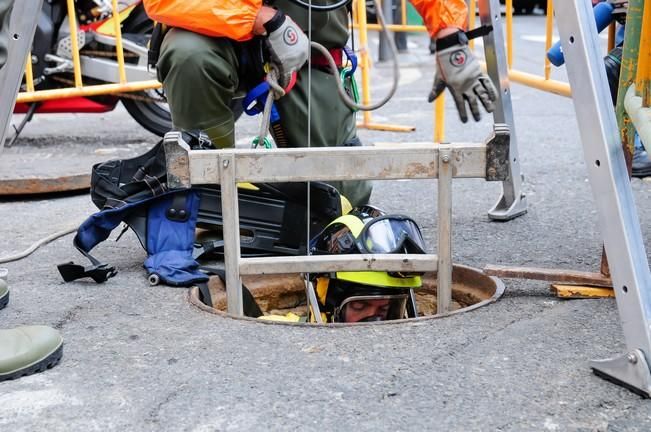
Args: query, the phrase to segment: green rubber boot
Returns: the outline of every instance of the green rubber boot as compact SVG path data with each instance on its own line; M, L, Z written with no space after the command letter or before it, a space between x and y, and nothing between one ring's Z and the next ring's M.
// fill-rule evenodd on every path
M2 309L6 307L8 303L9 299L9 291L8 286L6 281L2 279L0 279L0 309Z
M0 381L14 379L44 371L56 365L62 357L63 339L58 330L45 326L26 326L13 329L0 330Z

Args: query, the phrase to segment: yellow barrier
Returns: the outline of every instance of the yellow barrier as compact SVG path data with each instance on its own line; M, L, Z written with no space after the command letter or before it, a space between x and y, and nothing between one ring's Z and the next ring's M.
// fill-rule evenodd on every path
M505 0L506 14L506 48L509 79L513 82L531 87L540 90L567 97L571 97L571 90L568 83L551 79L551 64L545 55L543 75L539 76L513 69L513 0ZM357 0L357 5L352 27L359 30L359 38L361 46L360 54L363 66L368 67L370 63L367 44L368 40L367 31L372 30L381 30L381 26L377 24L368 24L366 20L365 1ZM647 105L651 97L648 84L651 71L651 42L650 41L647 49L640 49L640 64L646 64L638 72L641 81L646 79L647 86L639 84L640 91L646 91ZM406 19L406 0L399 0L402 13L401 23L388 25L388 30L395 32L427 32L426 26L421 25L408 25ZM442 96L436 101L435 108L434 141L441 142L444 138L444 105ZM545 30L545 53L550 49L553 43L554 13L553 4L551 0L547 2ZM476 0L468 0L469 6L469 28L476 28ZM362 68L362 91L366 98L370 94L370 90L365 87L369 85L368 70ZM614 23L609 27L608 36L608 51L614 47L615 31ZM370 123L370 113L365 113L364 121L360 124L361 128ZM651 17L644 23L651 28ZM474 49L474 41L470 41L470 46Z
M124 57L124 53L117 0L111 0L118 67L118 83L83 86L78 40L78 33L74 0L67 0L74 79L74 87L35 91L31 57L31 53L28 54L25 71L26 91L18 94L17 103L24 103L83 96L92 96L141 91L160 88L161 84L156 80L150 80L127 83ZM512 0L506 0L506 32L507 60L509 67L509 77L512 81L544 91L569 97L571 92L568 84L550 79L550 62L545 58L545 68L543 77L511 69L513 59L513 39ZM370 70L371 64L368 48L368 30L381 30L379 24L367 24L366 5L365 0L356 0L353 17L353 28L358 29L360 62L362 89L362 103L369 104L371 99L370 92ZM366 111L362 113L362 122L357 126L368 129L405 132L414 130L414 126L408 126L374 123L370 112ZM402 23L388 25L388 30L396 32L427 32L425 25L407 25L407 0L400 0ZM443 95L435 102L435 141L439 142L444 139L444 102ZM551 48L553 28L553 2L548 0L545 49ZM649 57L651 51L640 49L640 72L638 76L649 76ZM469 0L469 26L474 29L476 20L475 14L476 0ZM609 30L609 47L613 45L614 37L614 25ZM645 100L649 104L648 85Z
M141 91L160 88L161 84L156 80L149 80L133 82L127 82L124 56L123 41L121 32L120 13L117 0L111 0L113 28L113 34L116 44L116 54L118 66L118 83L83 86L82 73L78 41L78 30L74 0L67 0L67 6L72 56L74 81L74 87L35 91L31 52L27 55L25 72L26 92L19 93L16 100L17 103L27 103L66 98L86 96L93 96ZM134 7L130 5L127 9Z
M362 104L369 105L371 100L370 93L370 57L368 53L368 28L372 26L367 23L366 5L364 0L357 0L353 9L353 19L359 29L359 48L360 58L359 65L361 69L362 89ZM406 126L391 124L372 123L372 115L370 111L362 111L362 122L356 125L360 128L398 132L409 132L416 129L412 126ZM406 11L406 3L402 9ZM403 13L403 23L405 16Z

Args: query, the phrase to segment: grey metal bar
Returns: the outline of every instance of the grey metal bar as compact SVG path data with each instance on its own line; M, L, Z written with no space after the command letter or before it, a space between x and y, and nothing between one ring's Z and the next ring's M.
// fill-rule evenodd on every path
M320 310L316 293L312 282L308 280L305 281L306 287L308 308L311 310L316 322L321 324L323 321Z
M610 98L598 37L590 3L582 1L555 0L554 5L578 122L588 174L599 216L599 223L609 261L612 280L628 352L618 358L590 363L596 373L618 382L646 396L651 396L651 374L647 364L651 354L651 275L627 170L615 115Z
M493 115L495 123L506 123L510 131L510 176L502 182L502 195L494 207L488 211L488 216L494 220L510 220L527 212L526 198L522 191L522 178L518 153L516 131L513 114L505 48L505 40L503 32L499 0L478 0L481 25L493 25L493 31L488 35L484 37L484 47L488 74L492 79L499 93L499 97Z
M418 179L436 178L438 174L438 147L432 143L431 147L406 145L393 148L353 147L349 148L311 148L275 149L271 151L226 149L218 151L222 154L235 154L236 172L236 181L269 182L296 182L320 180L399 179L407 178ZM177 161L168 167L168 172L176 179L179 186L219 183L219 173L220 167L214 151L193 150L188 152L188 161ZM454 144L451 151L454 158L462 162L457 165L453 174L455 178L486 178L486 145L482 143ZM327 158L329 164L322 163Z
M241 275L258 274L276 274L302 272L314 273L344 271L394 271L415 272L436 271L438 267L437 263L438 257L432 254L423 255L409 254L357 254L353 255L323 255L253 258L240 258L239 270Z
M183 140L179 132L169 132L164 139L169 186L176 188L188 188L192 185L207 184L220 184L220 166L216 154L235 154L236 181L271 182L284 182L318 180L401 179L406 178L417 179L434 178L438 177L438 145L406 144L393 147L309 148L277 149L266 151L255 149L191 150ZM457 178L484 178L489 181L502 181L508 177L509 131L505 125L496 124L494 132L482 143L451 143L452 158L456 161L453 176ZM330 163L324 164L326 158Z
M4 146L6 132L12 115L28 54L32 41L37 21L42 4L42 0L18 0L14 2L8 33L9 37L8 56L7 62L0 70L0 152Z
M449 145L441 145L439 152L438 200L438 261L437 284L437 314L447 313L450 310L452 286L451 232L452 185L453 171L453 162L451 149Z
M238 316L243 316L243 298L240 275L240 243L239 212L237 192L237 188L235 180L235 159L233 154L226 153L221 155L218 159L221 166L220 174L222 201L223 235L224 243L224 261L226 278L227 300L228 312Z

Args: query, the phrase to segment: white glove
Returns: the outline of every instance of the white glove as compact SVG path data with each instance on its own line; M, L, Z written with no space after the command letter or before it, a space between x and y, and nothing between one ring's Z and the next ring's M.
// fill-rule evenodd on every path
M301 29L292 19L285 15L281 11L277 11L276 15L264 25L267 32L267 45L271 57L271 61L277 68L279 72L279 83L284 89L288 86L292 79L292 74L297 71L307 62L309 53L309 39Z
M469 49L466 36L462 31L437 40L437 48L436 52L437 66L433 88L428 98L429 102L435 100L447 87L452 95L462 122L466 123L468 119L466 107L466 101L475 121L479 121L481 117L478 104L478 99L489 113L494 110L494 103L498 98L497 92L490 78L482 72L477 60Z

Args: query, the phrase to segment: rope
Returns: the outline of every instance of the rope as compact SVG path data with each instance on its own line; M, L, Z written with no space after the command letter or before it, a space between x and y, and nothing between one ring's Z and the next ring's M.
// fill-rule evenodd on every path
M386 26L386 22L381 8L378 4L378 0L373 0L376 10L377 19L388 42L393 62L393 81L392 86L388 94L378 102L368 105L360 104L350 98L347 93L341 81L337 79L337 89L340 96L345 104L352 109L367 111L375 110L383 106L392 98L396 91L398 86L400 76L397 50L395 43ZM325 57L329 64L332 71L338 71L338 67L329 51L322 45L316 42L310 41L312 48L316 49Z
M0 257L0 264L16 261L20 260L28 256L37 250L38 248L59 238L74 232L78 230L78 224L76 226L59 231L52 234L39 240L33 244L28 248L22 252L11 255Z
M266 136L269 130L270 126L271 113L273 101L278 99L286 94L285 90L278 84L278 70L272 65L270 72L267 75L266 80L269 85L270 89L265 100L263 114L260 125L258 136L258 145L263 145Z

